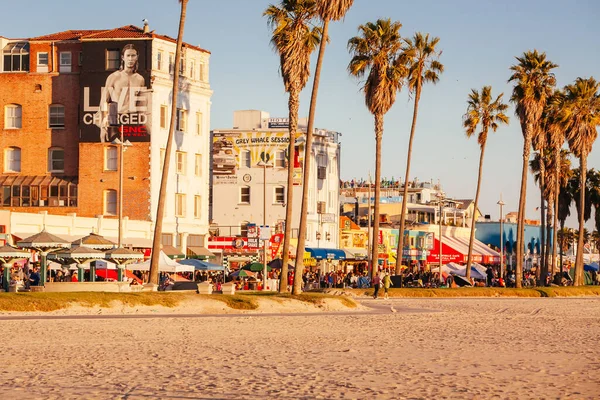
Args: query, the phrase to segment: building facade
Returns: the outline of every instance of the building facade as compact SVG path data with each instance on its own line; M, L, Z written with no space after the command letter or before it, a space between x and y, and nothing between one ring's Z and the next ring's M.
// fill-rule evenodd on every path
M152 237L152 229L128 231L127 226L153 226L157 207L162 167L171 116L171 96L176 40L150 31L147 24L142 28L127 26L106 30L72 30L26 39L0 39L3 56L0 62L0 162L0 207L14 214L10 226L13 234L35 233L43 228L61 233L77 217L97 220L87 224L100 228L100 235L117 237L118 223L106 222L117 219L121 199L123 219L131 223L123 223L123 241L125 245ZM176 112L174 148L168 182L168 194L163 229L163 244L177 246L183 253L188 247L203 247L208 228L210 98L212 94L209 83L209 51L184 43L180 72L180 85ZM53 221L51 225L25 225L23 215L41 213L65 218L41 218ZM124 189L119 192L120 180Z
M340 154L339 133L322 129L315 129L312 149L308 152L305 147L306 120L301 118L296 139L296 157L289 161L288 153L289 135L287 118L271 118L268 112L254 110L234 111L234 128L212 130L212 161L211 165L212 191L211 214L213 234L217 237L240 237L247 243L248 227L265 225L270 227L270 236L283 232L285 220L288 164L292 163L294 171L292 238L297 238L302 198L302 182L304 158L310 157L311 166L309 179L306 247L323 248L338 248L339 238L339 186ZM245 252L238 252L240 256L257 253L263 242L250 240Z

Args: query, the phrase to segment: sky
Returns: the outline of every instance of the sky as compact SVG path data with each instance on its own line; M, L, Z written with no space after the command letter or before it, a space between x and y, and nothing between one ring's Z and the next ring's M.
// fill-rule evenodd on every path
M559 88L571 83L578 77L600 76L600 24L600 2L593 0L508 0L501 2L490 0L470 0L414 2L398 0L356 0L344 20L330 25L331 41L326 50L317 105L315 127L341 132L341 178L345 180L365 178L375 170L375 146L373 120L365 105L361 82L348 74L347 65L351 58L346 46L349 38L358 35L358 25L388 17L404 24L399 33L405 38L417 32L429 33L440 38L441 61L446 68L438 84L424 86L420 103L409 179L439 183L450 198L475 198L479 156L479 148L475 137L467 139L461 124L469 91L491 84L493 96L503 92L507 103L513 87L507 81L516 57L533 48L547 53L548 59L560 66L555 71ZM210 83L213 91L210 129L232 128L234 110L255 109L269 112L272 117L287 117L287 98L279 72L279 61L269 42L271 33L262 12L274 1L260 0L189 0L184 40L210 51ZM36 36L71 29L104 29L128 25L142 26L144 17L157 33L176 37L179 18L178 0L105 0L101 2L62 0L24 0L18 1L0 0L13 17L2 19L0 35L11 38ZM509 111L510 125L501 127L489 137L485 155L480 202L480 210L494 219L500 217L497 202L501 197L505 203L504 212L516 211L518 207L522 161L523 137L511 103ZM407 90L398 93L395 104L385 117L382 159L382 178L404 178L413 102ZM530 176L527 187L527 218L539 219L539 191ZM300 98L300 117L307 117L312 85L310 80ZM588 158L588 167L600 169L600 139ZM576 220L572 217L566 224L576 228ZM316 52L311 67L316 63Z

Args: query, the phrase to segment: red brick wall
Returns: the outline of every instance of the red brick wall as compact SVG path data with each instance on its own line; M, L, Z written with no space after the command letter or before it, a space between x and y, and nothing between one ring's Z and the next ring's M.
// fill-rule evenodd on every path
M119 183L119 171L104 171L104 159L105 149L109 145L98 143L80 143L79 148L80 155L79 178L79 215L92 217L103 213L104 191L110 189L118 191ZM128 147L124 153L123 196L123 215L136 220L150 220L150 171L149 164L150 150L149 143L133 143L133 147Z

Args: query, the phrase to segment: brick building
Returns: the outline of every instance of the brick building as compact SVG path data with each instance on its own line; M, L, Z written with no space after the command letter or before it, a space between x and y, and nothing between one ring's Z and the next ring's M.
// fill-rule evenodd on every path
M149 244L152 234L151 229L128 231L127 226L153 226L158 200L161 173L171 113L171 94L176 40L149 30L147 23L143 28L128 26L105 30L71 30L27 39L10 39L0 36L0 142L0 210L10 212L8 231L17 237L44 228L69 237L87 236L91 225L99 233L109 237L117 237L119 198L123 200L124 233L124 243ZM189 248L203 247L208 228L210 98L212 94L208 78L209 52L197 46L184 44L177 109L176 132L169 177L167 202L163 228L163 244L177 246L183 253ZM44 218L44 227L26 223L28 214L41 214L65 218ZM123 155L123 192L119 193L121 142L126 142ZM74 218L85 222L73 223Z

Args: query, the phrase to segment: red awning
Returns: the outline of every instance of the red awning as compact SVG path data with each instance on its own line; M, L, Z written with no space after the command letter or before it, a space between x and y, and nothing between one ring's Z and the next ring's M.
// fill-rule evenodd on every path
M118 277L117 272L117 270L111 269L97 269L96 272L96 276L100 277L104 279L111 279L116 281ZM135 280L140 284L144 283L139 279L139 278L130 271L128 270L124 270L126 278L127 277Z
M468 257L469 239L461 237L454 237L443 235L442 240L442 244L443 256L442 260L444 264L449 262L466 263ZM476 239L474 239L472 261L477 263L494 264L500 262L500 254L495 251ZM434 241L434 248L428 253L427 262L435 264L439 262L439 242L437 238Z

